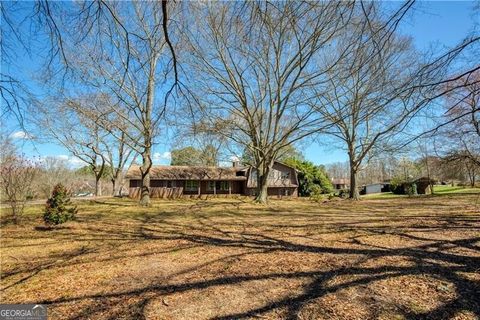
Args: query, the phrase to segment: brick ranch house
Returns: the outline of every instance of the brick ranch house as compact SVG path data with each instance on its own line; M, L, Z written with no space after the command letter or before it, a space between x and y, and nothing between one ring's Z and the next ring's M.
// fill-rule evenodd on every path
M152 198L176 198L184 196L219 195L242 195L255 196L257 183L256 174L256 170L250 167L241 167L235 164L231 167L213 167L191 166L152 166L150 173L150 194ZM280 197L287 196L298 197L298 179L296 169L279 162L275 162L268 178L268 195ZM129 180L129 197L134 198L139 198L141 190L141 174L139 166L131 166L126 175L126 179Z

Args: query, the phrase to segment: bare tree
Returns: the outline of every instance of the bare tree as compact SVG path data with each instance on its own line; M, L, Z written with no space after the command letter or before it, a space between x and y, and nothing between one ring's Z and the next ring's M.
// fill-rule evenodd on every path
M103 104L82 111L82 116L94 122L142 157L141 175L142 181L141 204L149 205L150 169L152 165L152 150L166 106L167 98L171 95L178 82L177 60L172 42L167 31L169 17L167 10L173 6L167 6L167 1L157 2L98 2L80 2L73 14L74 19L56 19L56 24L62 30L69 30L62 34L62 54L68 62L74 76L83 88L88 87L109 96L109 105ZM65 96L74 99L76 94L66 92ZM120 124L112 122L112 117L119 120ZM172 81L169 77L171 71L174 76ZM82 55L77 54L78 50L83 51Z
M456 90L450 92L446 97L445 112L443 121L446 125L442 127L440 132L449 142L450 150L446 151L451 158L455 156L466 159L480 168L480 69L474 73L463 77L452 83L448 84L448 87L455 86Z
M0 62L2 67L0 71L0 112L2 122L6 120L13 120L22 130L26 131L26 115L30 104L33 97L31 89L27 85L18 63L19 51L24 51L30 53L30 47L22 30L24 17L11 13L23 10L25 5L19 1L5 1L0 3L0 20L2 21L0 25L1 31Z
M120 131L118 135L118 139L112 137L105 142L104 145L106 157L105 158L106 162L110 168L109 172L108 170L110 180L112 183L112 196L122 196L123 180L124 174L124 170L127 164L134 160L135 156L133 149L129 147L125 141L125 132Z
M70 166L67 160L62 158L52 156L43 158L39 162L39 169L38 173L35 177L34 184L36 196L41 199L45 199L49 197L54 186L60 183L64 185L69 189L71 188L77 178L74 171Z
M0 166L0 176L2 188L2 192L4 199L11 208L12 212L13 221L17 223L21 214L23 213L24 207L28 197L33 194L33 181L38 170L35 163L24 156L21 156L14 154L2 155Z
M322 90L319 96L322 102L319 112L332 123L333 129L327 133L342 142L349 156L350 176L350 198L358 200L357 176L363 163L383 152L398 149L407 136L403 134L421 110L454 89L453 87L446 89L444 85L453 81L448 75L449 68L466 48L477 42L478 38L467 39L458 46L439 56L422 63L422 57L411 49L409 40L398 35L396 29L401 20L412 5L412 1L406 1L391 16L385 16L378 8L376 3L359 3L360 13L346 31L344 36L339 43L339 47L351 47L348 58L338 65L337 72L332 75L328 91ZM463 74L471 74L476 67L465 70Z
M423 133L423 135L431 137L436 149L436 153L443 158L445 167L454 169L464 174L457 177L464 180L468 179L471 186L475 186L476 177L480 168L480 70L458 78L454 81L446 84L446 89L455 88L445 96L443 107L443 113L438 119L434 128Z
M102 191L101 184L101 178L104 176L106 163L106 154L105 145L110 134L97 123L83 116L76 111L80 109L79 105L89 105L90 96L82 100L56 101L50 101L45 104L38 105L37 117L36 118L37 125L44 139L56 141L76 157L86 163L94 175L95 179L95 196L101 196Z
M349 169L348 162L335 162L326 165L326 169L328 176L332 178L333 179L347 179L349 175Z
M265 203L267 199L267 186L269 173L275 160L284 148L309 135L322 126L322 119L314 113L315 98L312 88L321 84L327 73L342 58L342 54L331 58L329 46L350 18L352 4L347 2L274 2L218 3L193 4L188 39L191 53L189 69L194 76L193 86L198 94L195 98L200 107L197 127L199 131L214 133L229 139L233 143L247 149L253 160L251 164L255 169L254 173L257 177L257 202ZM313 59L319 55L324 59Z

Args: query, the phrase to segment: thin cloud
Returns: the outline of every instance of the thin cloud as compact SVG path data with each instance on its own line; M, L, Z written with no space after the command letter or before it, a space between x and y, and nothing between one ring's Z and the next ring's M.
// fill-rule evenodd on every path
M166 152L161 153L157 152L153 154L153 161L158 162L163 161L161 160L170 161L171 159L171 152L166 151Z
M13 139L31 139L34 137L24 131L16 131L16 132L11 133L9 137Z

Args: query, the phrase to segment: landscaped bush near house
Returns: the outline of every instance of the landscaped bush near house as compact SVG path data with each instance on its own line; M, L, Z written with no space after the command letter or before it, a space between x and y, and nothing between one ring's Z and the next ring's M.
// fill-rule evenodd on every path
M51 197L47 201L45 210L44 215L44 220L46 224L53 225L57 225L73 219L77 211L76 207L70 207L71 203L66 188L61 184L57 184L54 188Z
M349 196L349 189L340 189L338 193L338 196L341 198L348 198Z
M311 200L315 201L319 201L324 200L324 197L322 195L323 191L321 187L318 185L312 185L310 188L310 196Z
M301 160L293 158L285 159L284 163L293 167L297 170L298 177L299 183L299 196L315 196L319 194L327 194L333 191L333 187L326 173L324 168L322 166L318 166L313 163L309 161Z

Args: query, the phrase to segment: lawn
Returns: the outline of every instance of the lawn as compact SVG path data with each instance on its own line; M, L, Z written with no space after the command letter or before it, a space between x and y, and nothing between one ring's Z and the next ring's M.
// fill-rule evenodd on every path
M272 200L268 206L256 205L245 199L158 201L149 208L138 207L135 202L115 199L79 203L78 219L54 230L43 229L40 217L42 206L30 207L24 221L18 226L7 224L1 227L1 303L43 303L49 305L50 319L326 319L479 319L480 312L480 195L459 193L446 196L384 199L365 199L359 202L343 200L317 203L306 200Z
M434 195L437 196L449 195L456 194L460 194L464 195L469 194L480 194L480 188L475 188L460 186L438 185L434 185ZM392 192L386 192L382 193L377 193L373 194L363 195L362 198L369 199L387 199L402 198L409 197L406 195L393 194ZM421 197L426 195L416 195Z

